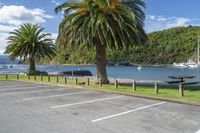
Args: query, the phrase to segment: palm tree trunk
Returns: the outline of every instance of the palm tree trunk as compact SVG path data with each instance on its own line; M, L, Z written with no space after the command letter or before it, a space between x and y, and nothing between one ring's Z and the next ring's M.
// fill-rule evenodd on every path
M106 64L106 49L105 45L102 45L99 39L96 39L96 64L97 78L97 82L101 81L102 84L108 84L109 82L107 75Z
M35 71L36 70L35 65L35 60L34 59L30 59L30 66L29 70L31 71Z

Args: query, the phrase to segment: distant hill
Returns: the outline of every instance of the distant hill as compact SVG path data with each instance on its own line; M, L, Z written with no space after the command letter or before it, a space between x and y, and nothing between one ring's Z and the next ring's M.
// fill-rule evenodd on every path
M200 27L196 26L190 26L186 27L178 27L151 33L148 34L148 39L149 37L147 44L142 46L138 46L133 48L129 51L125 50L121 50L116 52L110 52L110 56L108 58L112 60L113 60L113 57L118 57L114 59L119 59L133 62L137 63L148 64L171 64L174 62L185 62L190 58L196 58L197 54L198 35L200 35Z
M193 58L196 56L197 52L197 39L199 34L200 36L200 27L196 26L190 26L186 27L178 27L160 31L156 32L149 33L148 36L149 40L148 41L145 45L136 46L132 48L128 51L128 50L107 51L108 61L127 61L136 63L149 64L170 64L174 62L186 62L189 58ZM74 60L77 64L80 63L80 64L87 63L95 63L95 48L90 51L86 49L76 47L74 54ZM72 55L71 57L72 51L70 50L65 50L67 51L59 52L58 56L54 60L61 63L72 63Z
M5 55L0 55L0 64L16 64L20 61L18 60L14 61L10 61L9 57Z
M157 63L161 64L177 62L184 62L188 60L189 58L193 58L196 57L197 53L197 49L198 37L200 34L200 27L194 26L191 26L187 27L178 27L165 30L148 34L149 40L147 47L144 47L145 55L143 62L150 63Z

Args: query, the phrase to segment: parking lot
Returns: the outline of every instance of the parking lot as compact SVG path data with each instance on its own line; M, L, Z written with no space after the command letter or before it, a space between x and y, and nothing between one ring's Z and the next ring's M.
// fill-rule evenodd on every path
M200 106L196 106L172 103L168 102L152 100L116 94L88 89L84 89L72 87L66 87L49 85L18 81L0 81L0 133L200 133Z

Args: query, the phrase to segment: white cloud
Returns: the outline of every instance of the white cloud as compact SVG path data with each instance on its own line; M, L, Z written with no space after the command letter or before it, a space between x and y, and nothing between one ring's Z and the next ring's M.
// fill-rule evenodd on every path
M6 38L8 37L8 33L0 33L0 54L3 54L5 50L6 45L7 47L7 42Z
M181 17L168 17L152 15L148 15L146 18L145 23L145 28L146 32L150 32L157 31L170 28L175 27L182 26L195 25L199 25L200 23L200 21L197 19L193 19Z
M200 129L196 132L194 133L200 133Z
M18 26L6 25L1 25L0 23L0 33L3 32L10 32L18 28Z
M9 5L10 6L5 5L5 6L0 7L0 23L7 24L15 25L19 25L23 23L29 22L36 23L45 23L46 21L46 19L50 19L54 17L51 16L46 14L44 10L38 8L34 9L29 9L23 6Z
M60 6L60 2L53 0L50 2L58 6L59 4Z
M175 17L171 18L172 21L166 24L166 28L169 28L179 26L185 26L189 24L192 20L187 18L180 18Z
M27 8L23 6L11 5L6 5L2 3L0 3L0 54L4 53L5 49L6 45L7 47L7 42L6 38L8 38L9 34L7 33L12 31L15 29L19 28L19 25L29 22L32 23L37 23L41 24L46 23L47 19L52 19L53 17L53 16L46 14L47 13L43 10L38 8L32 9Z
M55 40L57 39L58 35L58 33L51 33L51 37Z

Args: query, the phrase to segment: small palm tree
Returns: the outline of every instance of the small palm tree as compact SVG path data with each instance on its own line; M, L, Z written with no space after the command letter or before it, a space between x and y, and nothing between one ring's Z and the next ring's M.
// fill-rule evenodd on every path
M24 60L28 59L30 64L30 69L28 70L33 71L37 69L35 67L36 61L38 61L42 58L50 58L50 59L56 55L55 52L56 49L53 43L53 41L50 34L46 33L42 33L44 29L45 28L42 28L36 24L25 23L27 24L22 24L19 29L15 30L14 31L9 33L10 35L8 38L8 45L6 48L5 54L6 53L7 55L8 53L11 60L16 60L14 59L19 58Z
M59 33L56 44L62 48L64 47L68 47L71 45L87 46L88 48L95 47L96 49L96 57L97 77L97 81L100 81L105 84L109 82L107 77L106 66L106 48L113 50L117 49L128 48L131 46L138 44L142 44L146 39L146 35L143 28L143 23L145 16L142 9L145 5L143 1L139 0L127 0L126 2L122 2L118 0L85 0L81 1L74 2L70 1L64 3L58 6L55 10L57 12L64 11L65 14L59 28Z

